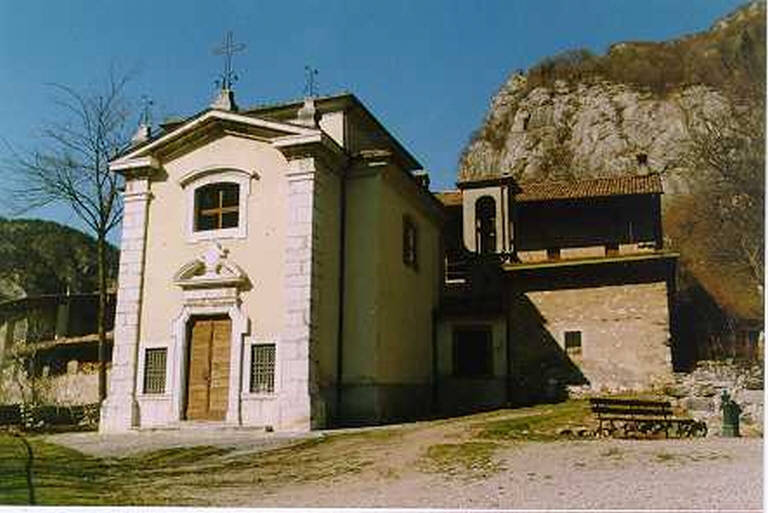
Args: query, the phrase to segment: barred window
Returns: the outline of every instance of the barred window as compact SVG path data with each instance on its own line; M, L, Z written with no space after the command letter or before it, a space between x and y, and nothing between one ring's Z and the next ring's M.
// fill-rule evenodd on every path
M251 369L250 392L255 393L274 393L275 357L275 344L255 344L251 346Z
M144 394L161 394L165 392L166 366L167 348L147 348L145 354L144 389Z

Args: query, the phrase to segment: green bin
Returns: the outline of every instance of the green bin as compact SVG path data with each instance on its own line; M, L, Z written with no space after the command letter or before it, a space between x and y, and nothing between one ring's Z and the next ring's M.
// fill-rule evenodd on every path
M739 420L741 409L739 405L731 399L727 391L723 390L721 397L721 407L723 419L722 424L722 431L721 433L723 437L739 437Z

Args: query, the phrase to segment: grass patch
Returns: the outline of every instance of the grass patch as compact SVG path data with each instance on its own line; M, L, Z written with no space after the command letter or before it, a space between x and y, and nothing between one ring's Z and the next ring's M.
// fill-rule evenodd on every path
M233 450L232 448L227 448L208 446L200 446L196 447L183 447L164 449L140 454L134 457L122 458L120 460L130 467L148 468L155 467L181 467L194 464L198 465L203 461L209 458L225 455Z
M660 452L655 455L655 457L656 461L661 462L672 462L677 460L680 459L677 455L665 452Z
M42 439L32 436L28 440L33 450L33 482L37 505L64 505L68 504L91 505L103 504L113 492L108 479L108 467L102 460L86 456L76 451L42 441ZM0 504L11 505L28 504L28 490L25 471L26 451L21 441L6 434L0 434Z
M498 443L472 441L463 443L449 444L439 444L430 446L427 450L426 456L427 470L452 474L458 472L483 473L494 472L500 468L493 460L493 454L498 447Z
M510 410L510 417L502 419L478 423L473 426L475 430L474 435L479 438L506 440L550 441L562 438L559 431L565 428L573 428L591 424L592 417L588 401L584 400L570 400L562 403L541 405L514 410Z

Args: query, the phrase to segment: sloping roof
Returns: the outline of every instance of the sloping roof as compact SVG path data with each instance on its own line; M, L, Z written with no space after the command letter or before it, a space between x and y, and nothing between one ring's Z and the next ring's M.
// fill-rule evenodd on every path
M450 191L445 191L435 192L434 195L444 206L449 207L454 206L458 206L462 205L462 192L457 190L452 190Z
M623 176L585 180L574 182L551 182L529 183L519 185L520 190L515 196L515 202L526 202L597 197L603 197L648 194L662 194L663 190L661 179L658 173L640 176Z

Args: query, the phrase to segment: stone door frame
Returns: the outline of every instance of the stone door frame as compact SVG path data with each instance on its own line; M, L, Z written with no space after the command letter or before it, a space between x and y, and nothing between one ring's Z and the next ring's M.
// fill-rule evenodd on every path
M231 304L202 305L198 304L185 304L182 308L172 324L172 344L174 357L171 380L171 391L174 419L180 422L184 422L184 401L186 393L188 352L190 343L188 326L190 321L193 317L200 317L220 315L228 316L231 322L230 357L230 369L227 411L224 423L235 425L241 425L241 407L240 395L242 379L243 341L248 331L248 318L234 300Z

